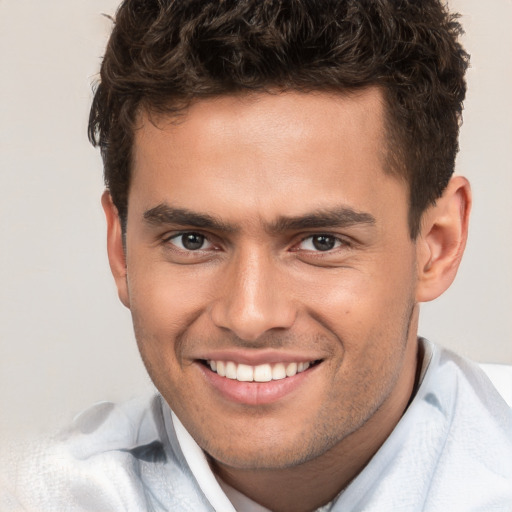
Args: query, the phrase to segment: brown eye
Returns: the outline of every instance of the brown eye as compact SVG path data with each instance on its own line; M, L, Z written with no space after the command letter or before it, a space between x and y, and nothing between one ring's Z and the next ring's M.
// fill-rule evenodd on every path
M327 234L316 234L308 237L302 240L299 247L301 250L315 252L327 252L340 247L347 244L339 238L335 236Z
M191 232L186 233L182 233L174 236L168 241L174 245L183 250L190 251L195 251L203 249L208 249L211 245L208 241L205 236L199 233Z
M332 236L326 235L317 235L312 237L312 243L314 248L320 251L326 251L330 250L334 248L336 244L336 238Z
M182 243L185 248L189 250L195 250L199 249L203 246L205 237L201 235L194 233L188 233L183 235L182 236Z

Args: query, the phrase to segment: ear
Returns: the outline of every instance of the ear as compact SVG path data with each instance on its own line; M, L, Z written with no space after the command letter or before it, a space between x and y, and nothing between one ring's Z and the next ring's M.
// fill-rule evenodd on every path
M468 225L471 206L471 192L468 180L461 176L453 176L441 198L430 208L423 215L420 233L416 242L417 246L418 279L416 295L417 302L426 302L434 299L441 295L452 283L455 277L465 248L468 232Z
M127 283L127 271L125 254L123 244L123 240L121 224L117 209L114 204L110 193L107 189L102 195L101 202L106 216L107 224L107 248L110 267L115 280L118 291L119 298L124 305L129 308L129 297Z

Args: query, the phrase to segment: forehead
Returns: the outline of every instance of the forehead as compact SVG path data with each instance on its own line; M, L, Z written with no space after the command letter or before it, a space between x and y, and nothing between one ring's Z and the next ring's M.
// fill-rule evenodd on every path
M203 212L206 206L229 204L231 213L245 209L248 215L256 213L270 221L285 208L290 215L299 215L308 207L315 209L347 203L356 209L376 203L384 181L399 185L395 179L385 173L386 145L383 98L377 87L349 94L288 92L272 94L266 93L222 97L197 101L179 118L141 114L139 129L135 133L133 171L129 203L137 196L149 209L160 202Z
M380 89L376 87L342 93L316 91L305 93L294 91L270 93L252 93L222 96L196 101L176 115L155 113L144 110L139 113L139 128L135 132L135 150L148 143L148 137L156 142L171 135L175 138L177 145L185 143L184 150L193 139L195 152L204 151L214 155L218 149L222 138L227 143L237 143L232 149L244 150L249 148L253 150L257 145L269 152L283 141L320 144L323 140L327 146L337 135L339 147L349 146L364 133L366 145L384 150L385 131L384 122L384 100ZM296 146L294 153L300 153L300 146ZM274 140L275 144L270 144L269 136Z

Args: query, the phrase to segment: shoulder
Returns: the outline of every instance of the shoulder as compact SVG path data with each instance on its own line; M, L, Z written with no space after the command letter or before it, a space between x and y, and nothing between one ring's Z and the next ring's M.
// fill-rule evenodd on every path
M164 493L172 493L165 499L183 502L183 510L195 510L186 506L188 496L180 488L193 488L179 457L169 445L162 415L162 398L158 395L151 395L121 404L103 402L95 405L78 416L67 429L52 439L34 441L10 450L8 461L9 471L4 475L0 498L0 510L15 511L22 510L44 512L120 511L133 512L154 509L149 500L154 499L158 502ZM155 505L154 510L161 510Z
M454 426L465 425L473 429L484 429L488 433L493 432L512 444L512 409L495 387L487 375L479 365L456 354L446 349L438 348L432 362L432 368L427 372L424 388L421 392L423 401L433 396L437 398L445 416L453 420Z
M495 388L487 376L478 365L447 350L438 348L418 397L429 412L425 417L427 421L436 418L442 433L437 449L437 458L430 485L428 500L432 510L445 503L448 497L454 497L453 504L466 503L469 510L500 510L499 504L512 503L512 410Z
M445 511L509 511L512 500L512 411L498 393L478 366L444 349L428 344L427 367L415 397L389 437L366 467L341 495L334 510L401 511L422 510L430 512Z

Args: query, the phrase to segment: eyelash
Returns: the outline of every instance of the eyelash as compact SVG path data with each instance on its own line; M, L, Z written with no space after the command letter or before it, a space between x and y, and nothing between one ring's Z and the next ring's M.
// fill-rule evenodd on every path
M179 247L171 241L184 237L186 235L194 235L199 236L203 238L205 242L209 242L210 244L214 245L209 236L197 231L182 231L184 232L175 233L171 235L167 236L163 239L163 243L166 245L170 244L174 249L184 253L192 253L197 252L197 253L210 249L197 249L195 250Z
M302 244L306 241L311 239L314 245L313 239L323 237L333 239L335 245L333 248L323 251L319 249L318 250L306 249L305 252L309 252L316 255L320 255L324 253L331 254L340 248L348 248L352 247L352 243L347 238L328 233L314 233L303 237L300 241L293 246L291 250L293 252L297 252L301 250L297 246ZM210 236L197 231L182 231L184 232L175 233L163 239L163 243L167 245L171 245L173 249L187 254L202 253L205 251L211 250L211 248L186 249L185 247L179 247L175 244L171 242L187 235L194 235L202 237L207 242L212 245L215 251L215 245Z
M331 248L324 251L319 249L315 250L307 249L307 251L317 254L327 253L331 254L337 249L344 247L350 247L350 244L346 238L345 238L328 233L315 233L303 238L300 243L303 244L305 241L310 240L312 245L315 245L314 239L326 238L331 239L334 241L335 246Z

